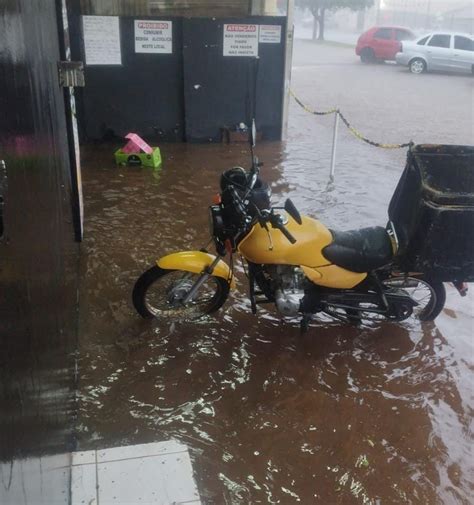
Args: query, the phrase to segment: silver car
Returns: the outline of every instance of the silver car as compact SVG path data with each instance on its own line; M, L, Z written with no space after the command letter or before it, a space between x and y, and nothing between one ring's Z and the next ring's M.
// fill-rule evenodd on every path
M460 33L438 32L425 35L414 41L403 41L401 51L396 54L396 62L401 65L408 66L411 72L415 74L420 74L426 71L437 70L445 71L468 72L474 73L474 40L471 35Z

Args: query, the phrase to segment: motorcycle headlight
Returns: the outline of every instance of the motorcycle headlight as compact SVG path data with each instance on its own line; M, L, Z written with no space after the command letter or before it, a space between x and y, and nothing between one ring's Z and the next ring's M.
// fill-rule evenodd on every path
M220 237L223 233L224 229L224 225L221 207L219 205L209 206L209 227L211 235L215 237Z

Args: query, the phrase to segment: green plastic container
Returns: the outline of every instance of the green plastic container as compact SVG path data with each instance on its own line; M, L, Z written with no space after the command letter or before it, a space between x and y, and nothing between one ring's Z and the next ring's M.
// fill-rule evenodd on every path
M159 148L156 146L151 154L143 153L124 153L122 149L118 149L114 154L116 164L126 166L142 166L155 168L159 168L162 163L161 153Z

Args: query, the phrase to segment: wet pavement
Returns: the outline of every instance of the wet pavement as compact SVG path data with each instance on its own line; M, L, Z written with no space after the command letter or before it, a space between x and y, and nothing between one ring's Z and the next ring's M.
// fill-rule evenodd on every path
M80 449L174 439L189 445L201 497L204 504L299 503L418 503L422 504L471 503L474 497L472 436L473 390L473 296L462 299L449 287L447 307L435 323L423 324L413 321L362 328L324 322L317 323L302 337L296 321L283 322L273 310L260 308L257 317L251 314L241 267L236 291L217 315L196 323L165 324L140 320L131 306L131 291L136 278L160 255L182 249L196 249L208 243L207 209L223 169L236 165L249 165L246 146L236 145L161 145L165 166L160 170L115 167L112 160L113 146L87 147L84 151L85 238L82 248L80 307L80 410L77 428ZM275 204L290 196L300 210L335 228L345 229L386 223L388 203L403 168L404 152L375 150L341 131L335 184L328 184L332 120L311 118L292 102L288 142L259 144L258 153L265 165L261 173L272 185ZM466 112L450 111L447 103L444 112L450 114L444 134L437 126L421 140L452 141L457 137L455 123L466 121ZM392 138L405 131L385 128L381 114L370 120L354 106L353 117L374 132ZM309 81L325 70L299 71L297 58L293 74L295 88L316 102ZM409 115L399 119L408 134L418 123L418 111L410 124ZM460 76L453 81L461 88L471 82ZM327 76L336 72L328 62ZM358 69L347 63L350 73Z

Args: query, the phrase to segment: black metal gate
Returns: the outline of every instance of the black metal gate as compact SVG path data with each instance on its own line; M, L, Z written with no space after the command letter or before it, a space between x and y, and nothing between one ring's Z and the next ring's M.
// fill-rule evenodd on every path
M184 19L183 33L184 73L184 88L186 119L186 137L188 141L220 141L223 128L234 129L241 121L248 126L252 113L254 98L256 98L255 108L257 128L266 140L277 140L281 138L282 130L282 115L284 84L285 36L286 17L261 17L233 18L200 18ZM223 47L223 29L226 24L261 27L259 25L280 27L280 36L272 43L258 43L258 57L247 56L226 56Z
M233 128L240 122L248 122L254 93L255 73L258 68L257 83L257 126L267 140L281 139L286 38L286 17L255 16L242 18L128 17L115 17L119 23L119 44L121 55L121 64L116 61L88 64L85 52L86 38L83 27L84 19L77 4L71 18L71 39L74 58L85 61L86 86L79 91L80 102L79 117L83 141L117 139L131 131L157 142L168 141L214 142L222 139L222 129ZM166 54L136 52L135 41L136 33L135 22L172 23L172 51ZM258 58L242 56L233 57L225 54L223 45L225 24L254 27L257 35ZM259 29L274 29L276 35L273 39L260 42Z
M135 132L144 137L167 141L184 141L184 111L182 45L182 18L167 18L172 24L172 54L135 53L134 24L135 18L121 17L119 21L121 54L122 65L88 65L84 52L82 22L81 14L77 11L71 18L74 31L71 39L74 57L86 62L85 71L86 87L78 91L78 95L80 99L79 122L83 140L96 139L111 139L124 136L130 132ZM156 21L156 18L141 18L141 20Z

